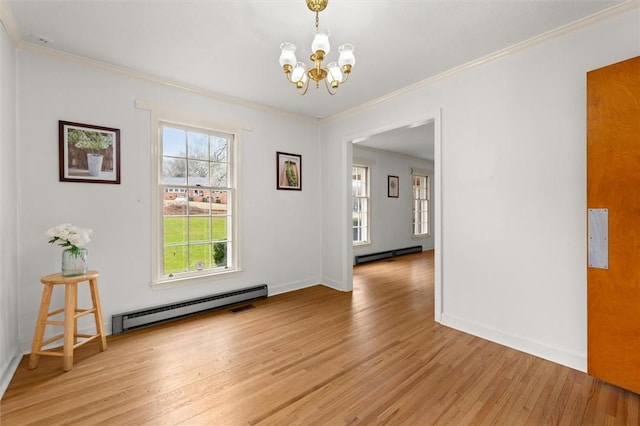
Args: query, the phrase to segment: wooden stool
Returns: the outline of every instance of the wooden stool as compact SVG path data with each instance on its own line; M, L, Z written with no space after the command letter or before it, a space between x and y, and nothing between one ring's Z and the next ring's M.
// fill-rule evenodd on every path
M43 294L35 330L29 364L29 369L37 368L40 355L63 356L63 371L70 371L73 366L73 355L74 349L94 339L99 338L100 351L106 350L106 337L104 329L99 297L97 279L99 272L90 269L85 275L66 277L58 273L45 276L40 280L44 285ZM77 309L77 284L84 281L89 282L93 307L89 309ZM94 314L96 335L77 334L77 318L92 313ZM65 285L65 304L64 308L48 312L54 285ZM58 325L64 327L64 333L43 341L46 325ZM42 347L64 338L62 351L43 351ZM64 313L64 321L59 321L50 320L49 317ZM86 339L78 342L78 337Z

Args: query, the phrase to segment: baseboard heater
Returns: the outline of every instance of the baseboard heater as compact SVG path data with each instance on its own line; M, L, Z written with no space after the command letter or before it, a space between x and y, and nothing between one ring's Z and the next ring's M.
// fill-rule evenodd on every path
M268 288L266 284L238 290L160 306L114 315L112 317L112 334L119 334L128 331L158 324L198 314L227 306L264 298L268 296Z
M379 252L361 255L355 256L355 265L359 264L372 261L384 259L407 254L422 252L422 245L398 249Z

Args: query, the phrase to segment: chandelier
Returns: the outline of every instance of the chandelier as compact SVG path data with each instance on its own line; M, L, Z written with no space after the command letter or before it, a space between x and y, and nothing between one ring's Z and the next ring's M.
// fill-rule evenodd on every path
M315 81L317 89L320 85L320 81L324 81L329 94L334 95L340 85L346 82L355 62L353 51L355 46L347 43L338 46L339 56L338 62L327 63L326 68L322 66L322 60L330 53L329 31L319 31L319 12L326 8L329 0L306 0L307 7L316 14L315 25L315 34L312 44L312 53L310 58L314 65L308 69L304 62L297 62L295 54L296 47L293 43L287 42L281 44L281 53L279 61L289 81L295 85L300 95L306 94L311 80Z

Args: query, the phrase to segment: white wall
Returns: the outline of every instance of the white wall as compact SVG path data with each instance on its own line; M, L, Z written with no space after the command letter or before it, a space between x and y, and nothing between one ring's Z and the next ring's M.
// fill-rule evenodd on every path
M50 226L67 222L94 229L92 241L88 244L90 268L100 270L99 285L105 322L109 331L111 316L117 313L221 292L267 282L271 294L320 283L319 149L317 139L309 138L310 134L317 135L317 123L257 110L119 74L76 61L70 61L28 50L21 50L18 57L19 121L18 175L20 182L20 250L19 255L20 285L20 338L25 352L29 349L42 290L39 277L60 270L61 248L48 244L44 233ZM151 225L150 186L150 113L133 107L136 100L141 100L244 125L240 141L241 181L240 205L242 273L207 284L153 291L149 287L151 277L150 254ZM121 129L122 183L117 185L59 182L58 165L58 119ZM276 191L276 151L302 154L302 191Z
M586 370L586 183L585 162L586 124L586 72L640 54L640 16L637 6L632 9L469 69L406 94L324 123L322 130L323 222L323 254L339 253L323 260L323 277L350 289L350 257L337 258L349 241L348 217L349 205L346 195L347 175L329 176L331 164L348 164L350 148L344 145L358 134L367 133L373 123L378 127L423 116L442 108L442 235L443 323L580 370ZM341 184L346 188L344 192L335 191Z
M412 187L411 172L412 168L421 169L429 172L430 179L433 179L433 162L391 153L385 151L363 147L353 144L353 159L363 159L370 169L370 244L354 245L353 250L354 256L420 245L426 250L433 249L433 233L429 236L414 237L412 231ZM399 198L389 198L387 192L387 180L389 175L399 176ZM433 215L431 215L431 228L433 231Z
M0 25L0 180L0 191L3 201L0 205L0 364L0 398L11 378L19 356L18 349L18 286L17 249L19 242L17 236L18 221L17 216L16 123L16 50L2 25Z

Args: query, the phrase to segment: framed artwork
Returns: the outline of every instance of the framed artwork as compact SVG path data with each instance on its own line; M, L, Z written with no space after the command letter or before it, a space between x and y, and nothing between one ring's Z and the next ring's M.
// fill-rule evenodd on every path
M120 129L63 121L59 121L59 180L69 182L103 183L110 184L120 184Z
M394 198L398 198L399 196L399 178L398 176L388 175L388 197Z
M301 190L301 155L287 153L281 152L277 152L277 190Z

